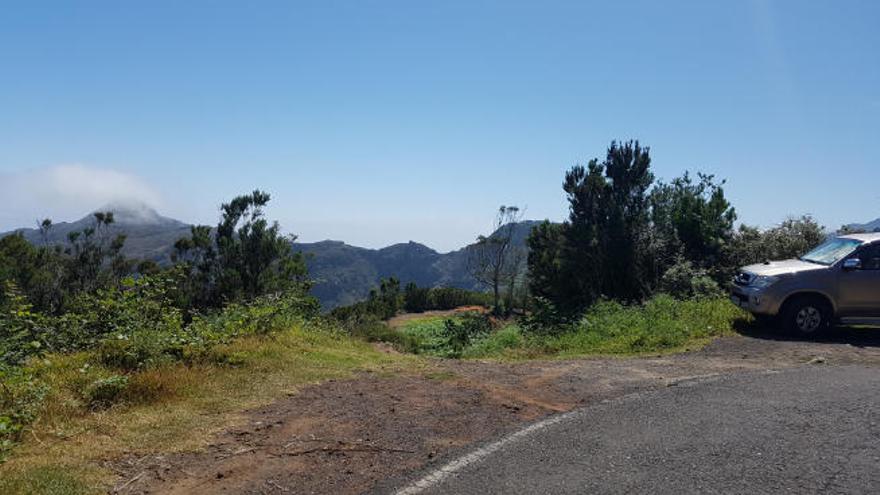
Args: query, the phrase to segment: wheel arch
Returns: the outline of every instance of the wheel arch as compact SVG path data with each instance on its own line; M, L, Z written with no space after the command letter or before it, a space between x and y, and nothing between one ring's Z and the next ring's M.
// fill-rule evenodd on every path
M802 290L788 294L780 306L779 314L783 314L790 303L803 298L812 297L820 299L827 304L827 306L831 309L832 317L837 314L837 308L834 303L834 299L827 294L821 291L811 290Z

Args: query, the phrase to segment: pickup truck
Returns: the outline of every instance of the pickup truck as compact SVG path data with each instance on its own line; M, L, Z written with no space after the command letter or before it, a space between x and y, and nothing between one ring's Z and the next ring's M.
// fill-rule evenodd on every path
M731 298L732 302L762 319L773 321L796 334L813 335L829 330L834 322L850 319L880 318L880 233L843 235L831 238L800 258L782 261L770 261L741 268L737 273L731 286Z

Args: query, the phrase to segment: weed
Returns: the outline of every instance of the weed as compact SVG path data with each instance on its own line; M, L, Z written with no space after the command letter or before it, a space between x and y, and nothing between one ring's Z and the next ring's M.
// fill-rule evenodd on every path
M123 396L129 384L129 377L122 375L112 375L110 377L99 379L94 382L86 389L84 393L88 406L92 409L105 409L117 403Z

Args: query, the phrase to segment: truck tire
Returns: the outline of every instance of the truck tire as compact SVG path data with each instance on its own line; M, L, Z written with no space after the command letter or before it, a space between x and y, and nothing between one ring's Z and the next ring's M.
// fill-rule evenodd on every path
M818 296L797 296L786 303L781 315L781 322L785 330L795 335L806 337L820 336L830 330L834 312L826 300Z

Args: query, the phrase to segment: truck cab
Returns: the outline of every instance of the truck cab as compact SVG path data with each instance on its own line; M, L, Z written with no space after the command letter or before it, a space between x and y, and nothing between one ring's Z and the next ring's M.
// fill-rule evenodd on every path
M737 273L731 286L731 300L735 304L759 317L774 320L784 328L799 334L809 335L826 331L835 321L853 319L880 319L880 233L843 235L831 238L800 258L781 261L770 261L741 268Z

